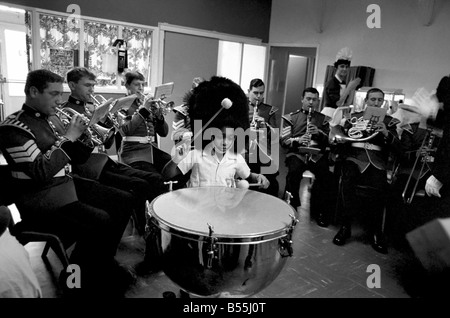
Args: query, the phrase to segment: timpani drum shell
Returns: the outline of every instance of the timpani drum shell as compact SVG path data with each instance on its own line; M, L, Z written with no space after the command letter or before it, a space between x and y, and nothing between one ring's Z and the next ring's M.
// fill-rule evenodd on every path
M226 296L233 297L245 297L253 295L268 286L279 274L288 259L280 251L281 240L286 237L294 212L293 208L285 202L275 197L251 190L221 187L202 187L182 189L160 195L149 204L148 210L150 214L150 227L156 242L158 253L162 260L164 273L174 282L191 295L206 297ZM210 237L210 225L213 232Z

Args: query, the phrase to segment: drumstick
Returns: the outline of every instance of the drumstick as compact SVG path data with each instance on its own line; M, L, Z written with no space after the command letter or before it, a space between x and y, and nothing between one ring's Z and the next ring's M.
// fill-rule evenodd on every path
M202 132L203 132L204 128L212 122L222 110L223 109L228 109L232 106L232 102L230 99L226 98L224 98L221 103L221 105L222 107L214 114L212 118L209 119L207 123L202 126L201 130L196 133L193 138L194 141Z
M252 186L260 186L263 184L261 183L249 183L249 187Z

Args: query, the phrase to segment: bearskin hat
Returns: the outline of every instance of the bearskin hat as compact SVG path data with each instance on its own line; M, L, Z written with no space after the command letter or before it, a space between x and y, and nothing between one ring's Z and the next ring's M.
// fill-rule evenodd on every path
M336 68L340 65L346 65L350 66L352 57L352 51L348 47L344 47L346 48L343 48L337 53L336 58L334 65L335 69Z
M204 81L194 88L192 92L188 97L189 112L192 124L196 120L202 120L202 126L211 121L203 130L212 127L221 129L222 127L241 128L245 130L249 128L249 117L248 100L246 95L239 85L225 77L214 76L208 81ZM231 103L231 107L227 108L223 106L227 98ZM191 124L192 129L195 128Z

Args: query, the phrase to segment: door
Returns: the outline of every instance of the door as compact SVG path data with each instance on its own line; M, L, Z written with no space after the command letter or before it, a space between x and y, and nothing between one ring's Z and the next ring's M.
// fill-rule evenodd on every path
M26 46L26 29L24 25L13 24L0 21L0 98L3 104L1 113L2 119L15 111L20 110L25 100L24 87L28 70Z
M301 95L304 88L314 85L314 75L316 68L315 62L318 51L318 47L293 47L270 45L270 58L268 80L268 84L266 87L267 100L268 104L275 106L279 108L278 115L278 125L281 125L281 116L292 111L297 109L301 102Z

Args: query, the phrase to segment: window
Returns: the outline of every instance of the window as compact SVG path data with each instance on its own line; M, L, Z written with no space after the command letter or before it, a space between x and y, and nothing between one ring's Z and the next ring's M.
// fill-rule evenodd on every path
M79 30L74 24L70 27L68 26L66 17L62 16L40 14L39 18L40 24L40 44L41 68L47 69L64 77L67 71L74 66L77 55L75 53L79 48Z
M264 80L266 57L266 46L246 44L236 42L224 41L220 40L219 44L218 65L217 74L231 79L240 85L244 92L247 92L250 81L255 78L259 78Z
M124 82L121 76L128 71L138 71L143 74L147 82L150 82L152 33L151 29L106 22L82 17L77 23L67 22L67 16L44 13L39 13L39 19L40 47L41 67L52 71L64 77L69 69L75 66L83 66L88 68L97 75L97 88L109 88L114 89L123 88ZM122 74L118 74L117 67L117 47L113 46L117 39L123 39L127 47L128 59L128 66Z

